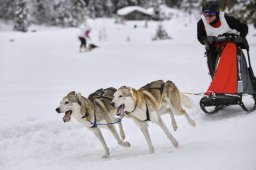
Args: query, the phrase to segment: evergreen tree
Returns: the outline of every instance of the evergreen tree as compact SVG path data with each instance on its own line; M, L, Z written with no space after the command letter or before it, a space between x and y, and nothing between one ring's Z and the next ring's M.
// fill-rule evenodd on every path
M15 17L15 21L14 30L26 32L27 30L28 25L28 21L27 20L28 16L27 12L28 12L25 1L23 0L17 0L16 3Z
M129 6L128 0L119 0L117 3L117 8L120 9L124 7Z
M180 7L182 7L180 8L186 12L188 12L189 15L192 15L192 11L199 10L200 6L200 2L197 0L183 0L183 1Z
M62 1L56 2L53 6L53 11L52 24L55 25L64 27L69 26L70 26L70 23L72 20L70 7L71 5L70 6L70 1L68 0L64 1Z
M70 24L70 26L77 26L85 20L86 12L86 4L84 0L74 0L70 2L72 3L71 9L71 12L72 20Z
M256 1L254 0L250 0L249 3L245 4L245 10L241 12L245 15L242 17L244 17L246 21L247 19L247 22L253 24L256 29L256 11L255 13L256 7Z
M105 16L110 17L112 17L114 12L114 8L113 4L111 0L106 0L106 3L105 1L103 8L104 6Z
M4 21L14 21L15 25L14 30L27 31L28 22L32 22L38 24L51 24L59 26L76 26L83 22L85 16L95 17L113 17L117 10L124 7L132 5L140 6L146 8L153 7L156 14L156 18L161 19L161 12L159 7L161 4L165 4L170 7L176 7L192 15L194 11L201 12L200 6L199 2L202 2L206 0L195 1L197 0L126 0L14 0L0 0L0 18ZM256 25L256 15L255 11L256 7L256 0L227 0L225 1L220 1L221 5L221 9L228 14L238 18L247 23Z
M162 20L161 16L160 5L162 4L162 0L157 0L151 3L153 4L149 5L152 6L154 10L154 19L158 20Z
M0 18L4 20L6 22L14 19L15 17L15 1L5 0L0 0Z
M32 3L34 3L33 5L33 9L31 9L33 18L33 22L37 24L40 24L47 23L48 18L47 17L47 11L45 5L44 0L36 0Z
M224 3L223 6L228 14L232 15L238 18L242 21L248 24L254 24L256 27L256 16L255 12L256 8L256 1L248 0L238 0L234 3L233 1L232 5Z
M90 1L89 2L89 6L90 16L93 18L99 17L103 17L104 15L104 4L105 2L101 0L92 0Z
M239 4L238 0L226 0L224 1L218 1L220 2L220 6L223 11L225 9L229 11L232 10L233 7L237 4Z
M149 1L145 0L136 0L136 5L138 6L145 7L146 9L147 5L147 2Z
M152 40L162 40L171 39L171 38L168 34L164 28L162 24L159 24L157 28L156 33Z
M116 13L118 9L117 6L117 2L120 0L111 0L113 7L113 12Z
M173 9L173 7L180 8L181 6L182 1L178 0L165 0L165 2L168 7L172 7Z

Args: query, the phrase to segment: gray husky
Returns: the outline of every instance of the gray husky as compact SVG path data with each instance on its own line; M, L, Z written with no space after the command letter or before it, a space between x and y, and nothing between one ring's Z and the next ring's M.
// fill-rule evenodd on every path
M117 110L109 105L113 97L113 93L117 90L113 88L108 88L106 89L100 89L93 93L87 98L83 97L80 93L73 91L69 93L61 100L60 105L56 109L57 113L65 113L63 120L65 122L70 122L71 116L77 120L78 122L82 123L90 130L95 134L104 148L104 153L103 157L108 157L110 154L109 149L107 146L100 129L102 127L107 127L111 132L117 141L118 144L125 147L130 147L130 142L124 142L125 136L121 122L116 119L115 115ZM116 130L114 125L116 122L119 126L121 140Z

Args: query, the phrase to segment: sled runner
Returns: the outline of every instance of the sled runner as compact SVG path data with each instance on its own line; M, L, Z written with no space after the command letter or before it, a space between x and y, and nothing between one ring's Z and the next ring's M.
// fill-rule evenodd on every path
M213 79L207 91L204 93L205 95L200 101L200 106L203 111L208 114L215 113L223 108L223 107L233 105L240 105L244 111L249 112L256 110L256 79L253 72L251 65L249 53L249 47L247 41L243 38L239 36L227 34L222 36L216 37L208 37L208 43L224 43L221 53L218 55L214 74ZM255 102L254 107L249 109L244 105L243 98L243 94L251 95ZM244 54L242 50L243 49L247 50L248 65Z

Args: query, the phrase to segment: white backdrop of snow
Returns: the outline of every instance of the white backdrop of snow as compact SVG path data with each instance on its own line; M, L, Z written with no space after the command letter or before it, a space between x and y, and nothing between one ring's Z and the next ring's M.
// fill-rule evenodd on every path
M155 154L148 154L146 142L137 126L130 119L124 119L123 123L126 135L126 140L131 143L132 148L125 148L118 146L109 131L103 129L103 134L110 149L111 154L109 159L101 159L102 147L94 135L81 124L73 120L66 124L61 121L63 116L56 113L55 108L59 105L59 101L69 92L73 90L81 92L85 97L98 89L112 86L117 88L123 85L127 85L137 88L156 79L171 80L184 92L205 92L210 82L204 56L204 47L197 42L196 35L196 20L189 22L187 18L180 17L163 23L166 29L173 40L157 41L151 41L151 37L155 34L158 23L149 21L148 28L144 28L144 22L128 22L124 25L115 25L113 20L107 19L97 19L92 26L92 41L101 47L91 52L85 53L79 53L79 42L76 36L79 30L74 28L65 29L33 27L38 32L19 33L21 32L4 31L0 32L0 101L1 105L0 144L0 170L54 170L58 169L67 170L92 170L102 169L107 170L120 169L125 170L158 169L187 170L185 169L207 170L256 170L256 141L256 113L246 114L237 106L228 107L214 115L208 116L203 114L198 105L201 96L191 96L194 103L194 108L187 110L197 124L195 128L191 128L183 117L177 117L178 128L177 132L173 132L168 115L163 116L168 127L180 144L179 148L175 149L156 125L149 123L150 134L155 148ZM256 40L252 36L256 31L251 26L248 38L251 48L251 59L255 72L256 60ZM98 41L98 35L104 29L106 33L106 41ZM133 24L138 26L135 30ZM129 36L130 42L126 41Z

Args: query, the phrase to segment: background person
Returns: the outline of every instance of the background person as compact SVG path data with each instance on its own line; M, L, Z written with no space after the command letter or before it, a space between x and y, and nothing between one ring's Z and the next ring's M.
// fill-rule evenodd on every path
M90 35L91 29L87 24L83 24L80 28L80 33L78 37L80 41L81 45L80 43L80 52L84 51L82 50L86 51L87 43L87 42L90 38Z

